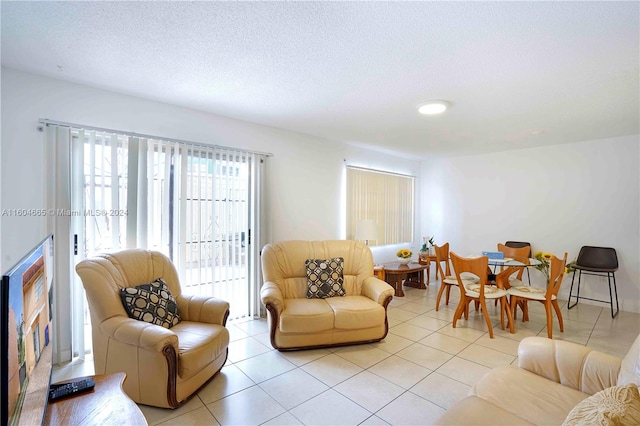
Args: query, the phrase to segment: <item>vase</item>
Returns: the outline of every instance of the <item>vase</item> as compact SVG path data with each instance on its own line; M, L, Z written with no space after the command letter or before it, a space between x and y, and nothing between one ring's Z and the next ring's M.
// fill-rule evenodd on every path
M398 262L402 265L407 265L411 262L411 258L402 258L398 257Z

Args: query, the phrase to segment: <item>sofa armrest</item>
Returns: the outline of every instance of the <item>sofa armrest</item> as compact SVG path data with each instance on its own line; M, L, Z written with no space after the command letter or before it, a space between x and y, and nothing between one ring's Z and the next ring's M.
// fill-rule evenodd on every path
M269 304L275 308L278 315L283 311L284 307L284 301L282 293L279 287L273 282L265 282L262 287L260 295L262 302L265 306Z
M374 276L372 276L364 279L362 287L362 295L367 297L381 305L384 305L385 300L389 297L393 297L395 293L393 287L386 282Z
M518 363L519 367L561 384L591 395L608 387L616 385L621 365L621 360L615 357L572 342L536 337L529 337L522 340L518 349Z
M116 316L103 321L100 325L100 330L108 337L129 345L140 347L153 351L162 352L166 345L170 345L175 349L175 353L178 353L178 339L176 334L169 329L156 325L122 316Z
M178 308L182 320L214 324L225 326L227 318L229 314L229 303L221 299L209 296L180 295L177 299Z

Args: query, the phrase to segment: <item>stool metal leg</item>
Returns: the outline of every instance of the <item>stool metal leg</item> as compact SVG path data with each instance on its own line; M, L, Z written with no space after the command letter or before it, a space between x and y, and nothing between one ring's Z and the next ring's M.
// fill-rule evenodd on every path
M573 288L575 276L576 275L575 271L572 277L572 281L570 289L569 299L568 302L567 309L571 309L572 308L578 304L579 296L579 292L581 277L581 270L578 270L579 279L578 282L577 294L575 303L572 306L571 301Z
M609 287L610 299L611 313L611 317L614 318L616 317L619 311L618 299L617 292L617 288L615 278L615 274L613 273L607 273ZM611 286L611 280L613 277L613 284L614 284L613 288L615 293L616 305L616 311L614 315L613 304L613 300Z

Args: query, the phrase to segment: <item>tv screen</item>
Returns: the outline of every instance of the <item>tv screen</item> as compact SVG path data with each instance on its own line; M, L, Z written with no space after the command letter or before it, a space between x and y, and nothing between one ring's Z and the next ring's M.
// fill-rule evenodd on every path
M1 425L42 424L47 405L47 398L51 375L52 350L53 292L53 235L49 235L24 256L16 265L3 275L0 289L1 323L0 357L1 413Z

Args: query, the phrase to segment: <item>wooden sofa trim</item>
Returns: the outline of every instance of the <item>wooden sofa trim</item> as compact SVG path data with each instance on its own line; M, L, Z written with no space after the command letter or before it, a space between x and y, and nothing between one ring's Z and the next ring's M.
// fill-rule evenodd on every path
M168 373L167 388L167 401L171 408L176 408L179 404L177 400L176 392L177 378L177 355L175 349L172 345L168 344L163 347L162 352L167 362Z
M194 395L199 391L194 392L191 396L179 402L177 400L177 355L175 349L172 345L168 344L163 347L162 352L166 359L168 371L167 390L167 401L171 408L174 409L190 399ZM203 387L217 375L225 364L228 357L229 350L227 346L225 353L225 360L217 371L202 386ZM230 313L228 309L225 314L221 325L226 328L226 323Z

